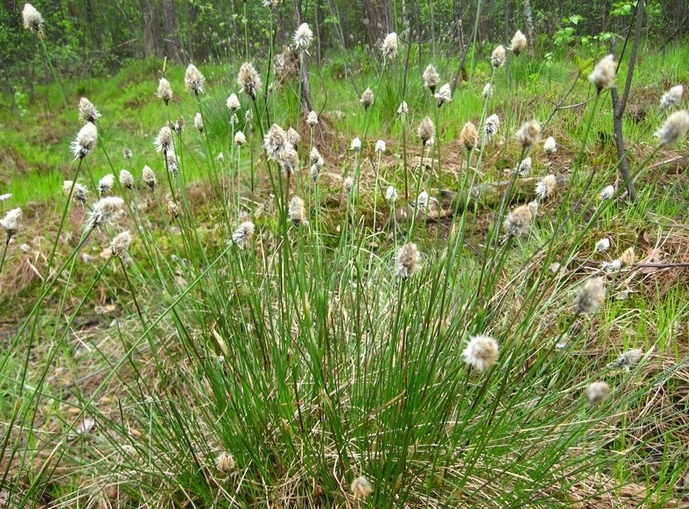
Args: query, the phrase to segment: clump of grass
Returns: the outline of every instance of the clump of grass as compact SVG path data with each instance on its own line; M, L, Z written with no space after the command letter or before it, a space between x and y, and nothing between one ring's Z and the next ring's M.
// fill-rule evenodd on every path
M233 120L222 129L210 129L215 97L233 97L190 65L184 83L191 93L175 102L172 90L183 81L149 82L169 123L149 126L158 147L133 158L145 170L120 172L108 143L99 142L110 173L99 179L90 163L100 133L111 129L107 115L81 115L85 123L72 146L73 163L57 235L50 248L36 301L4 351L2 387L14 400L0 407L6 426L0 447L6 460L0 482L11 503L23 504L47 498L65 505L109 499L157 506L273 503L285 506L553 505L599 497L613 488L660 478L646 498L670 497L676 477L662 464L645 474L625 459L641 460L651 454L639 438L653 422L644 410L655 395L680 381L686 359L671 362L639 356L622 371L608 366L617 352L596 338L630 311L612 297L640 274L631 257L610 275L590 266L591 238L597 239L621 190L599 201L596 184L614 178L617 160L595 173L587 167L587 141L600 101L591 102L587 126L571 152L579 154L562 201L556 202L553 149L542 155L537 142L542 125L533 120L515 129L528 115L489 116L489 105L499 109L500 91L482 96L472 82L448 101L447 89L434 99L400 105L401 157L384 166L390 145L372 116L381 105L400 102L380 99L382 80L399 80L407 70L390 65L392 41L386 41L376 88L365 91L354 152L338 151L346 167L336 185L323 182L327 162L313 142L318 117L308 112L309 144L294 130L301 125L301 112L278 123L279 100L259 95L263 81L251 63L240 65L238 84L251 101L243 106L236 96L220 105L245 121L241 138ZM93 337L82 334L78 324L95 298L121 309L123 315ZM519 190L519 168L529 152L533 170L549 175L528 185L529 205L513 205ZM88 245L107 246L82 286L74 283ZM444 133L465 97L481 106L456 123L467 127L458 140ZM660 147L684 136L686 119L680 114L661 130ZM483 229L475 229L486 196L474 190L500 188ZM485 65L491 88L507 57L501 45ZM488 161L510 161L509 181L494 183ZM7 238L1 271L22 232L3 219ZM391 210L383 228L377 219L384 178ZM199 112L197 132L169 119ZM417 80L433 91L440 78L428 68ZM461 153L449 180L441 171L455 162L446 156L455 144ZM302 25L294 36L303 52L313 34ZM67 382L52 372L67 365L80 374ZM418 143L406 145L406 125L418 125ZM95 202L78 182L82 174L99 193ZM190 175L202 175L203 191L191 185ZM637 176L657 152L655 148L638 167ZM416 170L406 161L419 153L421 162ZM381 137L373 151L366 145L371 136ZM63 249L64 234L78 239ZM457 200L467 190L462 215ZM231 155L218 162L218 147ZM351 177L348 193L338 190ZM40 366L31 356L41 350Z

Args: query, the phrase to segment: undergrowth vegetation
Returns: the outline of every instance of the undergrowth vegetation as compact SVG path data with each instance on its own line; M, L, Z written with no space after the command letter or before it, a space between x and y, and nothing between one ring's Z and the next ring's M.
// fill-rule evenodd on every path
M686 46L647 58L624 129L639 197L627 203L611 135L608 92L618 64L603 57L594 62L539 61L518 52L519 39L481 59L455 90L449 85L458 62L436 61L389 35L380 53L366 63L348 62L348 84L336 83L337 66L313 69L308 79L315 112L302 108L305 82L296 75L308 59L309 34L302 25L294 36L295 71L282 75L265 61L183 69L148 61L105 83L97 80L67 95L69 107L51 123L19 121L15 132L2 133L17 152L41 151L50 131L61 149L41 157L51 178L31 172L14 180L2 208L5 235L0 273L6 315L17 318L2 344L0 418L2 422L0 486L8 506L93 507L254 507L518 507L661 506L682 497L686 484L687 368L686 213L687 181L667 171L681 163L687 129L681 89L659 106L662 94L689 77L665 62L686 59ZM60 101L47 93L38 109Z

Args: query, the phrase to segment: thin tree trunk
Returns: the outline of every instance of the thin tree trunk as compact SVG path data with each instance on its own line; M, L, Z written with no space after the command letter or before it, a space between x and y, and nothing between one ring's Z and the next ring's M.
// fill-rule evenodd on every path
M529 53L532 57L535 53L535 38L536 36L533 21L531 6L531 0L524 0L524 15L527 34L528 42Z
M626 150L622 126L622 121L631 86L641 34L641 30L643 22L644 6L644 0L639 0L636 9L636 23L634 37L623 94L621 98L618 97L618 93L616 88L611 89L612 104L613 108L614 134L617 152L620 159L620 174L626 185L629 200L633 202L636 198L636 192L634 183L631 177L628 162L626 156Z
M309 73L307 56L303 50L299 50L299 65L301 85L301 105L302 111L306 114L313 110L313 106L310 89ZM302 8L302 0L295 0L295 8L298 27L303 23Z

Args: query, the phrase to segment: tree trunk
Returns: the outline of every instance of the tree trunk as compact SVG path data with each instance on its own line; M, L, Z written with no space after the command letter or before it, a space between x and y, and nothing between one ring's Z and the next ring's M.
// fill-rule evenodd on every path
M636 192L634 183L631 176L626 155L626 150L622 127L622 121L632 82L636 58L641 35L641 30L643 21L644 5L644 0L638 0L636 8L636 23L633 43L628 66L628 70L623 95L619 99L616 87L611 89L611 93L613 109L614 131L614 135L618 156L620 159L620 173L626 185L629 200L633 202L636 198ZM611 43L611 49L614 49L614 37Z
M524 13L528 42L529 53L532 57L535 53L535 39L536 35L534 27L531 6L531 0L524 0Z
M154 0L140 0L140 6L142 14L143 25L142 29L143 35L143 58L163 57L162 45L161 28L159 17L157 14Z
M184 61L183 55L182 44L180 34L179 17L175 0L162 0L161 4L164 48L165 56L178 62Z
M307 114L311 111L313 111L313 105L311 96L307 55L303 50L299 50L299 66L301 86L301 108L303 113ZM302 0L295 0L295 8L298 27L303 23L302 8Z

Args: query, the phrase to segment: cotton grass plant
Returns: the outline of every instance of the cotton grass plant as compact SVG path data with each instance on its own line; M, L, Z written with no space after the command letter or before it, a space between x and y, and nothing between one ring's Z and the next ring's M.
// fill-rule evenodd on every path
M570 269L600 217L622 191L601 202L590 184L579 203L595 206L593 213L545 208L546 199L554 201L556 180L550 179L523 204L512 203L519 171L511 173L478 248L468 242L470 219L481 198L469 193L467 203L445 205L453 214L446 239L424 230L431 203L442 204L442 194L427 186L423 160L433 147L440 168L444 147L460 141L445 138L439 113L462 102L458 96L400 105L402 152L422 156L412 190L406 163L383 167L392 142L371 129L372 112L381 106L381 81L398 49L391 35L381 46L383 64L377 86L361 98L362 130L358 142L339 150L353 186L344 197L344 217L325 209L320 180L325 161L312 140L318 118L307 112L308 146L287 140L288 125L300 126L300 118L273 119L259 91L266 80L248 61L240 65L237 81L255 117L240 131L226 125L232 155L219 163L204 96L213 86L196 67L188 69L181 106L170 101L175 83L151 82L171 120L187 110L201 114L196 133L151 125L159 151L123 180L114 165L105 179L97 179L85 162L97 145L98 130L89 119L72 145L73 173L66 186L58 239L69 226L68 213L80 215L78 240L66 255L53 244L36 303L2 358L3 383L15 396L0 447L6 461L0 483L12 504L29 504L48 494L62 505L110 503L244 507L259 502L291 507L550 506L595 498L629 481L617 472L626 455L644 456L644 445L627 439L646 424L641 411L651 395L671 382L684 363L650 369L638 354L613 373L608 366L617 353L591 355L588 342L613 315L615 276ZM458 195L479 183L501 125L514 169L538 146L541 124L528 120L519 131L489 114L500 98L472 86L458 93L478 96L481 107L458 125L472 125L461 138L462 162L452 191ZM122 319L104 332L105 340L80 336L75 325L94 293L102 289L123 310ZM85 289L72 285L80 253L88 243L108 246ZM51 377L51 366L65 356L91 371L62 389ZM679 110L658 130L659 147L681 140L687 130L686 111ZM202 166L211 220L206 219L185 177L194 165ZM391 183L384 195L390 206L387 232L378 231L378 192L384 171ZM373 153L374 187L360 188L369 136L381 136ZM499 45L486 65L491 84L510 55ZM314 34L302 24L292 38L297 49L306 53ZM57 430L45 435L33 427L38 418L57 421ZM31 367L31 350L44 347L47 362L37 370ZM584 172L588 127L580 145L576 171ZM440 77L428 71L419 83L434 93ZM55 305L61 320L47 328L42 315ZM409 223L397 228L398 207L413 211ZM404 130L409 120L419 140L407 148ZM242 114L242 103L225 94L231 115ZM9 240L21 234L6 217L2 223ZM373 222L367 220L366 192L373 196ZM75 339L89 353L84 361L75 357ZM83 169L94 184L91 193L79 181ZM634 414L640 418L620 431L619 422ZM311 175L313 195L302 185L306 171ZM601 169L606 179L614 178L616 167ZM167 201L177 206L175 215L164 212ZM102 116L98 128L108 130L108 117ZM607 89L594 79L597 97ZM249 165L250 186L240 173ZM550 270L557 255L563 270ZM513 53L525 42L515 35ZM599 99L587 114L594 118Z

